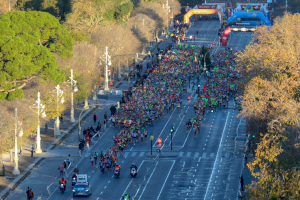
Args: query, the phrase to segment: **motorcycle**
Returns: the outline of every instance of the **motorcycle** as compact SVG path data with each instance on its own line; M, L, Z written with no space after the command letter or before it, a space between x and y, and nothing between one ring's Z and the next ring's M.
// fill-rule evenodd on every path
M76 184L76 181L75 176L72 181L72 187L74 188Z
M120 170L119 169L115 169L114 174L117 179L120 175Z
M131 170L131 175L132 177L136 177L137 173L136 168L134 166Z
M63 194L65 191L65 185L62 183L60 183L60 187L59 185L61 193Z

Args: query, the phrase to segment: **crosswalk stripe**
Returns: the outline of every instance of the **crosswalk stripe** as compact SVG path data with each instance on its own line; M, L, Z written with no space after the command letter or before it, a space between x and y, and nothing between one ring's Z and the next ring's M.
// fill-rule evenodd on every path
M187 155L187 157L190 157L191 156L191 152L188 152Z
M141 152L139 155L140 157L144 155L145 152Z
M205 158L207 153L203 153L202 157Z
M91 156L90 155L90 153L88 153L84 156L87 157Z
M137 153L138 152L133 152L131 156L134 157Z
M210 157L214 157L214 153L210 153Z
M129 152L126 152L124 155L125 158L128 156Z
M194 156L194 157L198 157L199 156L199 152L196 152Z
M179 155L181 158L183 156L184 152L180 152Z

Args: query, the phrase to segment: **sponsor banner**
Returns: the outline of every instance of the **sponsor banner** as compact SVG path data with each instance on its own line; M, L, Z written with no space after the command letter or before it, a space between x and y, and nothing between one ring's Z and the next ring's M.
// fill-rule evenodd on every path
M200 9L217 9L217 5L197 5L197 8Z

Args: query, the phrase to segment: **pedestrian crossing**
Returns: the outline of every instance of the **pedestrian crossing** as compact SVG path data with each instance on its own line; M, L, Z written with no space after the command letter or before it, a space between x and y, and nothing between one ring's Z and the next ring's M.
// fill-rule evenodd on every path
M201 152L203 153L197 152L181 152L183 151L179 152L178 157L195 158L215 158L217 154L216 152L210 152L212 153L206 152ZM142 157L146 155L147 155L148 151L139 151L141 152L133 151L126 151L128 152L124 152L123 156L124 158L131 157ZM232 157L239 158L243 158L244 156L244 154L237 154L233 152L222 153L222 157L229 158L234 158ZM85 157L87 157L91 154L86 154ZM163 152L162 153L163 155Z

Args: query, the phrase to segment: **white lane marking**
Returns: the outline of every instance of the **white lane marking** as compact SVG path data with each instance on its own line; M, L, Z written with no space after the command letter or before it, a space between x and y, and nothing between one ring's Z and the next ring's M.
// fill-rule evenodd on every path
M171 118L175 111L176 110L178 109L174 109L174 110L169 118L161 132L157 138L161 138L160 137L164 130ZM154 148L156 145L156 140L153 146Z
M137 153L138 152L133 152L131 156L132 157L134 157Z
M153 171L148 179L148 180L145 186L144 187L144 188L141 194L140 195L139 199L137 200L140 200L149 182L157 166L158 162L156 162L155 169L154 167ZM138 192L138 191L137 190L137 192ZM135 196L136 196L136 195L135 194Z
M183 116L174 134L173 135L173 140L182 122L185 117ZM186 114L187 112L187 111L189 108L189 106L188 106L185 112Z
M203 153L202 157L205 158L207 153Z
M221 145L221 143L223 139L224 134L226 127L228 119L228 118L230 111L229 111L227 115L223 130L221 138L218 149L217 154L217 156L214 162L213 170L210 176L209 182L207 188L206 187L206 192L204 198L204 200L208 199L207 198L206 195L207 197L208 190L211 184L213 173L213 172L216 167L215 164L216 166L216 161L217 161Z
M145 152L141 152L139 155L141 158L143 156Z
M128 156L129 152L125 152L124 157L126 158Z
M103 192L100 193L100 194L101 195Z
M130 151L131 151L133 147L131 147Z
M110 183L110 180L107 182Z
M210 153L210 157L214 157L214 153Z
M169 171L164 183L157 198L157 200L158 200L164 187L167 180L174 165L176 161L174 160L170 170Z
M191 128L187 136L186 137L185 141L182 147L183 148L184 147L189 136L192 129Z
M180 152L179 155L179 157L182 157L184 153L185 152Z
M194 156L195 158L199 156L199 152L196 152Z
M107 186L104 187L104 188L105 189Z
M191 152L188 152L187 155L187 157L190 157L191 156Z

